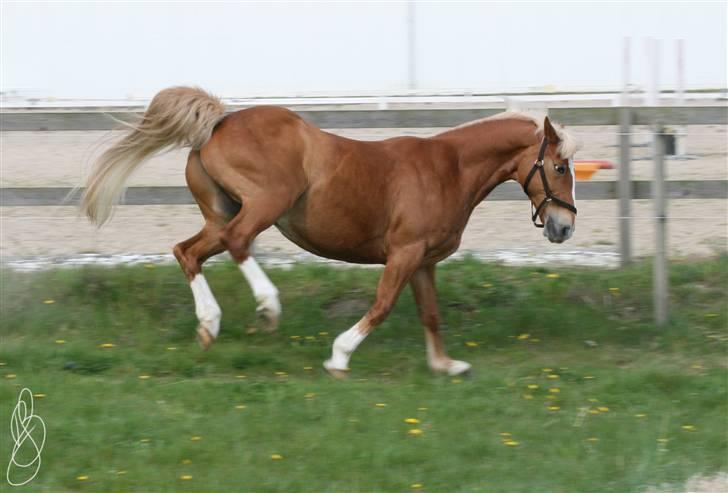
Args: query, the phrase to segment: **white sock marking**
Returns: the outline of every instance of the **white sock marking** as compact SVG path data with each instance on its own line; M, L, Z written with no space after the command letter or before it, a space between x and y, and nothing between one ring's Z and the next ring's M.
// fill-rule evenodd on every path
M348 364L352 353L365 338L367 334L362 328L362 320L351 328L337 336L332 347L332 357L328 360L324 362L324 368L331 370L348 370Z
M213 338L216 338L219 332L221 315L221 310L206 280L200 272L193 279L190 284L194 298L196 315L200 323L206 328Z
M255 298L261 308L269 310L278 318L282 311L278 296L278 290L257 263L253 257L250 257L238 266L252 289Z

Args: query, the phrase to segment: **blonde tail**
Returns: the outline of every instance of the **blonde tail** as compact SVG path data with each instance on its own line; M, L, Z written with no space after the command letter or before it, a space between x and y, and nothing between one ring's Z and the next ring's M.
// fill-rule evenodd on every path
M124 184L132 173L143 161L159 151L182 147L191 147L197 150L210 139L215 126L225 115L225 107L219 99L198 88L182 87L173 87L161 91L154 97L140 122L129 126L133 128L122 140L103 153L94 166L81 199L81 210L91 221L100 226L110 219L114 207L121 199L124 189Z

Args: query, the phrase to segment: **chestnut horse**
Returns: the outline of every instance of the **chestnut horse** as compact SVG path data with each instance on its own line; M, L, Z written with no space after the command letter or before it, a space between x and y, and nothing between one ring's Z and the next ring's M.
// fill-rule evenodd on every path
M143 160L159 151L173 147L190 147L185 178L206 222L200 232L175 246L173 251L192 288L198 320L198 341L206 349L219 334L221 311L200 269L207 258L227 250L245 275L259 304L258 312L274 330L281 314L278 291L250 254L251 244L258 234L274 224L287 238L305 250L324 257L357 263L384 264L373 305L358 323L335 338L331 356L323 366L336 377L348 370L350 356L367 335L387 317L404 286L410 282L425 331L428 364L432 370L456 376L471 369L468 363L451 359L446 353L439 332L439 319L435 286L435 265L456 251L472 210L499 184L511 179L520 182L532 202L534 225L539 219L550 242L562 243L573 234L575 219L572 158L576 148L569 134L545 118L542 123L519 113L505 113L454 128L429 138L401 137L372 142L353 140L322 131L293 112L280 107L260 106L227 114L221 101L198 88L176 87L163 90L155 96L140 122L121 141L102 154L90 175L81 205L83 212L99 226L106 222L123 192L125 180Z

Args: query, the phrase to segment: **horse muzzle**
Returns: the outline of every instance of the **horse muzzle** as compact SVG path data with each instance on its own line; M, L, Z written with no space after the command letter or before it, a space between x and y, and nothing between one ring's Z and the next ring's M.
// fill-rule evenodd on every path
M570 238L573 234L575 228L573 223L564 224L559 219L549 216L546 221L543 234L553 243L562 243Z

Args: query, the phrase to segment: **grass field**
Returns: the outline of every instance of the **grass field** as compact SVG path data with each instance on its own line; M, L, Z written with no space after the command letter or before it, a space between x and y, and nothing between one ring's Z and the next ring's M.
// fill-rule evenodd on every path
M726 347L728 257L673 265L671 269L671 326L661 330L652 325L650 264L640 264L623 271L575 269L513 268L467 260L448 263L437 271L446 342L452 356L473 363L474 373L465 379L431 375L425 365L423 336L410 291L404 293L390 318L355 352L348 381L332 380L321 367L335 335L359 319L373 296L378 270L304 266L269 272L281 291L284 317L278 334L248 333L254 323L252 295L235 266L218 264L205 271L223 310L222 335L208 352L201 352L194 341L195 316L190 290L176 266L70 269L31 274L3 271L0 364L0 452L5 468L11 447L7 425L20 388L29 387L36 395L35 412L45 420L48 432L40 474L24 491L410 492L644 492L650 485L681 484L690 476L728 470Z

